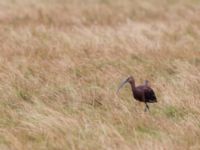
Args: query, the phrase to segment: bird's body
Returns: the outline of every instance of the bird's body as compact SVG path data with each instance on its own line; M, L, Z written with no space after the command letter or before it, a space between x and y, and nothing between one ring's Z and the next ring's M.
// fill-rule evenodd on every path
M138 86L134 89L132 89L133 95L134 98L139 101L144 102L152 103L156 102L156 97L154 92L150 87L146 86Z
M132 90L133 97L138 101L143 102L144 102L146 106L145 110L146 112L146 109L149 109L149 107L147 103L156 103L157 101L156 95L155 94L152 88L148 85L148 81L146 80L145 79L145 84L143 85L135 86L135 81L133 77L131 76L126 79L126 80L121 83L117 91L117 92L122 88L124 84L128 82L129 83L130 83Z

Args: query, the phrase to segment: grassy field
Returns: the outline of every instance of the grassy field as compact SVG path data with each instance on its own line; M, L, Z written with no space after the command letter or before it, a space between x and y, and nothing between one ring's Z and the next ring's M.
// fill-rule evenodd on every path
M7 150L141 150L200 150L200 16L200 0L195 0L0 0L0 150ZM144 112L145 105L133 100L129 84L122 89L118 95L115 94L117 87L121 81L130 75L134 75L137 84L141 84L146 78L150 81L158 99L158 104L150 104L150 112Z

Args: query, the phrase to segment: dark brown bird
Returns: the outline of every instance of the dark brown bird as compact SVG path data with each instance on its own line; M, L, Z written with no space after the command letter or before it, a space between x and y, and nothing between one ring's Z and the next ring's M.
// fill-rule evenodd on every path
M119 86L117 90L117 94L121 88L127 83L130 83L132 90L133 97L138 101L143 102L144 102L146 106L144 111L149 110L149 107L147 103L156 103L157 101L156 95L155 94L153 90L149 85L149 84L148 80L145 80L144 85L135 86L135 81L133 77L131 76L129 77L122 82Z

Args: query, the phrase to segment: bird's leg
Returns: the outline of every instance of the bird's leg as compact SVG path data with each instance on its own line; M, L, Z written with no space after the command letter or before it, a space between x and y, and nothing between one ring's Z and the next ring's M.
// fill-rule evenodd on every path
M145 103L146 106L144 111L146 112L148 110L149 112L149 107L147 103Z

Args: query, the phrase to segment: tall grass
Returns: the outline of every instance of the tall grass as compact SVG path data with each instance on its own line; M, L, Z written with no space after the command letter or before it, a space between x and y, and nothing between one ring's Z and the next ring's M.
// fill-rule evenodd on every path
M5 150L41 150L45 149L52 150L64 149L77 150L113 150L117 149L126 150L138 149L143 150L150 149L154 150L169 149L188 149L195 150L200 149L200 40L200 2L196 0L147 0L54 0L0 0L0 7L0 140L0 149ZM158 103L151 105L149 113L143 112L144 106L132 98L130 87L127 85L118 96L114 93L121 80L129 75L133 75L138 85L146 79L150 80L158 98Z

